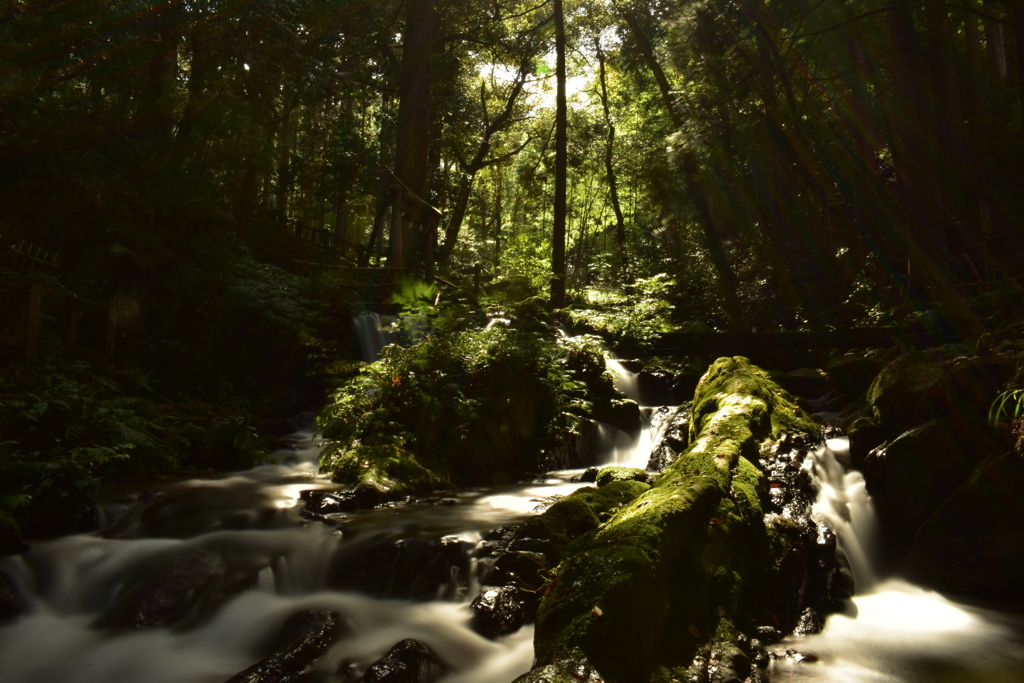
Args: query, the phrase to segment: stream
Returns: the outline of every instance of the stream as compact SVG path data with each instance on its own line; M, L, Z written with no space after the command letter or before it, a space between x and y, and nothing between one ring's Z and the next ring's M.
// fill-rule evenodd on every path
M477 560L489 529L521 521L584 484L569 481L583 470L554 472L531 483L493 489L450 492L438 498L358 512L327 514L324 523L302 518L304 491L336 488L316 471L320 446L312 434L299 433L270 462L247 471L163 482L144 491L126 492L102 503L100 532L36 542L25 555L0 558L0 565L26 604L26 612L0 627L0 678L6 683L222 683L262 658L287 619L303 609L334 610L343 618L342 636L314 666L322 681L353 681L403 638L420 639L453 669L442 683L507 683L532 667L533 626L492 641L472 631L469 603L478 592ZM822 489L814 514L836 532L858 586L856 616L832 615L821 634L785 640L773 647L772 680L837 682L1024 681L1024 623L1018 617L955 603L906 583L876 576L875 518L860 473L849 471L845 439L832 439L805 462ZM130 591L173 568L214 565L217 581L188 589L188 609L167 627L142 628L123 608ZM655 436L646 428L635 439L603 425L603 462L645 467ZM622 388L636 395L628 373L613 366Z

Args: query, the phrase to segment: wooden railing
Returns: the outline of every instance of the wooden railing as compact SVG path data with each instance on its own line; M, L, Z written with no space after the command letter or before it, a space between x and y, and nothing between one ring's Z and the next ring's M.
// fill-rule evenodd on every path
M7 245L3 255L4 260L11 269L17 271L29 270L51 274L61 269L62 256L60 252L52 253L36 244L21 239Z
M117 311L113 305L93 302L53 288L38 280L0 273L0 288L8 293L10 302L5 319L0 319L0 343L22 349L24 359L37 358L43 344L41 333L44 305L52 308L59 322L58 344L66 354L106 363L114 360L117 326ZM91 345L81 346L79 331L86 316L92 318L93 336Z

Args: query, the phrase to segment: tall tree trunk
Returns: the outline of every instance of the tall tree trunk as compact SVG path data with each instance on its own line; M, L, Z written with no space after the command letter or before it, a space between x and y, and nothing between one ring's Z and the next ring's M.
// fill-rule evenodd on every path
M1018 103L1022 111L1020 136L1021 158L1024 158L1024 0L1014 0L1012 5L1013 33L1015 48L1015 66ZM1019 182L1018 187L1023 187Z
M188 78L186 86L187 96L185 107L178 125L175 140L175 153L180 162L188 155L195 127L214 98L210 90L211 81L216 71L216 65L211 58L208 44L209 20L204 17L197 20L188 36L189 66Z
M601 90L601 98L606 124L608 129L605 152L605 168L609 186L609 194L612 206L616 219L616 238L620 251L622 276L627 282L631 279L628 272L629 268L629 257L626 244L625 222L619 199L618 187L613 160L614 156L615 126L611 119L606 76L606 63L605 56L598 39L596 43L596 49L599 62L599 71Z
M688 196L694 207L698 224L704 237L704 243L719 280L724 308L731 328L738 326L740 317L738 294L738 280L730 264L722 238L715 226L705 190L701 181L699 163L692 151L684 147L679 154ZM653 53L653 47L638 19L627 9L622 14L641 53L659 88L663 103L675 128L682 129L684 123L673 99L667 76Z
M934 120L922 93L920 84L923 74L911 0L893 0L890 13L890 32L894 50L893 75L896 82L897 116L894 127L898 138L894 147L894 160L907 222L907 248L910 294L919 304L937 299L944 304L951 315L951 323L957 336L967 338L974 332L975 324L956 289L950 261L943 215L936 210L937 183L930 141L937 139Z
M390 115L393 107L391 97L383 93L381 100L380 126L378 133L378 151L380 162L380 167L376 183L374 217L367 242L358 263L360 267L368 267L372 255L378 252L387 218L388 212L393 202L392 195L393 179L389 176L394 150L394 122Z
M406 0L406 8L400 81L400 101L398 115L398 135L396 148L395 179L396 183L387 263L392 267L407 267L415 270L420 267L426 251L425 211L431 210L425 204L427 183L430 123L430 92L434 15L434 0Z
M974 173L963 173L968 164L964 122L964 108L959 87L959 80L954 62L953 41L948 8L936 4L925 7L924 14L928 40L927 61L930 74L940 153L938 157L938 189L948 218L954 218L961 222L977 210L971 207L973 193L969 191L974 179Z
M566 227L567 205L567 106L566 97L565 26L562 0L554 0L554 8L556 60L556 81L555 172L555 191L553 213L551 303L553 308L564 308L566 301Z
M983 60L978 19L972 11L963 11L964 30L968 75L967 85L969 89L968 106L968 112L969 134L972 145L977 144L981 134L985 109L984 94L984 76L982 66Z
M438 266L441 270L446 266L457 242L459 233L466 214L475 174L464 174L460 182L455 204L449 215L449 221L445 228L445 242L440 246L437 260Z
M175 122L174 101L178 67L179 29L179 15L181 8L181 0L159 0L148 12L149 31L143 39L149 44L145 47L150 55L146 81L138 100L139 104L135 116L135 124L141 131L169 139Z
M291 117L289 112L281 123L278 144L278 167L277 171L278 181L276 190L277 196L276 208L279 214L279 219L285 228L288 224L289 218L288 213L292 179L290 159L291 153Z
M477 173L484 168L492 164L497 163L521 151L526 145L506 154L493 159L487 159L491 149L491 139L498 132L508 127L512 122L512 116L516 102L521 93L533 64L528 60L524 59L520 66L519 72L506 99L502 112L492 119L486 122L476 152L468 162L460 162L461 169L464 174L454 212L451 213L445 229L445 241L438 250L437 263L439 269L444 269L456 244L466 212L471 187ZM486 88L481 84L481 103L484 108L486 118Z

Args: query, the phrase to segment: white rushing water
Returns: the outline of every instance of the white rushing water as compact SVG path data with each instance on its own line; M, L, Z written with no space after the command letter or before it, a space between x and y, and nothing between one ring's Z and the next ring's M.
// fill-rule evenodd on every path
M566 495L583 485L569 481L579 471L554 473L534 482L488 490L454 492L444 505L421 504L344 514L340 528L301 519L300 491L333 486L317 473L318 447L305 434L293 449L277 452L278 462L245 471L166 483L147 493L104 505L104 533L75 535L34 544L24 556L0 558L0 566L28 602L28 612L0 626L0 679L5 683L221 683L261 659L287 617L305 609L334 610L343 618L343 634L316 666L318 671L339 675L349 668L360 672L404 638L419 638L455 669L441 683L509 683L533 664L533 626L492 642L471 630L469 603L479 587L471 567L466 577L453 570L451 581L432 600L380 599L354 589L339 589L336 575L362 563L382 543L424 540L473 545L487 530L523 520L556 495ZM777 659L770 670L773 681L837 683L998 683L1024 681L1024 626L1016 617L956 603L903 582L878 577L877 523L861 474L850 470L845 439L833 439L806 461L821 490L813 514L835 531L859 589L853 600L858 616L831 615L822 634L785 640L772 649L781 654L789 648L814 657ZM220 559L219 576L255 576L244 589L203 612L189 613L175 627L140 630L101 628L95 624L130 588L202 552ZM604 462L644 467L658 435L644 427L636 437L608 430Z
M896 578L880 579L877 566L879 556L878 523L861 473L849 470L848 444L846 439L831 439L808 460L820 492L814 507L814 516L837 534L839 547L847 556L858 590L852 600L857 615L831 614L821 634L789 638L774 648L780 654L791 648L805 657L775 659L770 677L775 682L842 683L1007 683L1024 681L1024 620L1018 617L953 601Z
M75 535L34 544L26 555L0 559L0 567L13 581L28 603L27 613L0 627L0 679L5 683L172 683L220 683L260 660L288 617L305 609L334 610L342 617L344 634L315 666L318 671L335 674L347 667L363 670L405 637L423 641L455 670L443 683L506 683L529 669L533 662L532 625L492 642L470 629L469 600L475 596L475 580L463 577L458 599L419 601L375 598L355 591L332 588L334 575L349 562L361 562L360 548L379 540L418 538L478 541L483 531L522 520L552 495L570 493L581 485L567 481L574 472L556 473L539 482L482 492L461 492L447 505L417 505L355 513L341 530L300 518L300 491L332 486L317 473L318 446L307 441L299 450L277 452L281 464L264 465L248 471L166 484L147 502L114 502L104 507L109 533ZM258 576L254 584L203 615L187 615L176 627L141 630L98 628L95 623L133 586L204 550L224 560L223 575L240 572Z

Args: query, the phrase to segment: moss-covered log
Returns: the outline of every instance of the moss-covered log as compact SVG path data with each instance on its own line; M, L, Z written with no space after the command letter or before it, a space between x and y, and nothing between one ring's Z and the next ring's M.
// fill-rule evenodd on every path
M760 624L773 624L794 597L778 590L780 570L791 547L775 522L766 523L762 508L763 476L757 466L761 448L789 433L818 433L817 425L796 406L789 395L743 357L717 359L701 380L696 390L690 446L657 480L652 488L622 507L597 528L576 538L565 550L539 608L535 641L538 669L518 680L533 681L542 669L549 679L554 669L576 670L583 661L596 668L604 682L649 681L654 673L684 672L700 645L731 638Z

